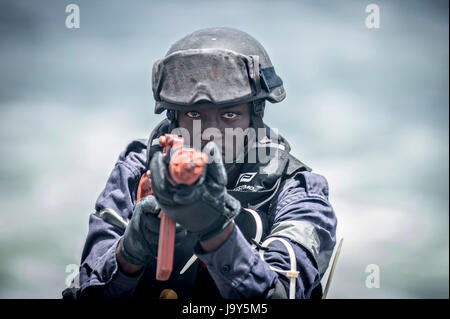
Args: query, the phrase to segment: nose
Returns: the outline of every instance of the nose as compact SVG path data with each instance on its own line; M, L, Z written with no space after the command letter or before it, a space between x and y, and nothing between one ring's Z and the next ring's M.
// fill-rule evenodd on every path
M215 127L209 127L202 132L202 144L205 144L211 141L221 141L223 137L220 131Z

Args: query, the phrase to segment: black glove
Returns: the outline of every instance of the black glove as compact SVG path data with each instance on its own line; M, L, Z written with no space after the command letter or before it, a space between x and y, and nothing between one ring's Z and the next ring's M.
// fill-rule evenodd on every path
M133 214L124 234L119 248L121 256L128 262L135 265L144 265L153 259L154 259L157 253L160 222L158 215L160 211L160 208L154 196L150 195L143 198L135 203Z
M173 220L195 235L202 241L208 240L221 232L240 212L241 206L239 201L227 193L226 187L227 183L227 174L221 158L221 154L215 143L209 142L202 151L208 155L208 164L204 166L202 174L198 181L192 185L180 185L172 186L168 181L166 177L168 159L164 159L161 152L154 154L150 164L152 187L155 196L162 210Z

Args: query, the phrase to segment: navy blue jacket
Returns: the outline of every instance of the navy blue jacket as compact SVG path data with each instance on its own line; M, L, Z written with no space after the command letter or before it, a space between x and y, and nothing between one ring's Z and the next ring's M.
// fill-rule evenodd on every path
M265 226L264 235L260 243L269 238L281 239L270 242L261 259L261 251L253 247L236 223L229 238L216 251L204 253L197 243L188 254L195 254L201 262L196 271L196 281L202 281L203 286L199 284L205 296L211 296L212 292L205 283L208 279L221 298L245 298L290 297L290 289L294 289L295 298L310 298L320 287L320 282L328 266L335 245L336 217L328 198L328 184L323 176L305 170L297 172L284 182L277 193L271 200L270 208L264 221ZM115 253L119 239L124 234L124 229L99 217L98 212L107 209L115 211L125 220L131 219L136 196L137 186L141 176L146 171L147 139L132 141L120 155L103 190L95 203L96 213L91 214L89 220L89 229L82 255L80 270L80 287L77 294L82 298L90 296L120 298L134 297L139 292L154 290L154 296L160 295L160 287L153 286L145 277L155 277L154 270L148 270L135 277L130 277L119 271ZM295 265L293 270L287 242L291 248ZM181 267L186 262L189 256L182 256ZM289 274L281 271L295 270ZM180 281L180 285L189 285ZM177 291L179 287L170 287ZM183 280L183 274L178 276ZM294 288L291 281L295 282Z

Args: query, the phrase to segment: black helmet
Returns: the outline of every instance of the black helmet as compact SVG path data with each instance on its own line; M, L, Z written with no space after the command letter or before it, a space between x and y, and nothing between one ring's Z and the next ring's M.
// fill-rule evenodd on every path
M198 30L186 36L172 45L164 58L156 61L153 66L152 77L152 85L154 97L156 101L155 113L159 114L164 110L179 110L194 105L199 108L218 108L243 103L253 102L255 116L260 115L266 99L275 104L283 100L286 95L281 78L277 74L264 47L255 39L247 33L236 29L223 27L215 27ZM168 112L168 119L172 118Z
M245 142L246 146L270 143L270 139L266 137L266 128L262 120L262 116L266 100L272 103L282 102L286 95L281 78L277 74L265 49L258 41L248 34L237 29L222 27L215 27L202 29L189 34L172 45L164 58L156 61L153 66L152 75L152 87L155 100L155 113L159 114L167 109L167 117L170 122L169 131L178 127L177 111L189 108L195 105L195 109L220 108L245 103L249 103L251 107L251 126L257 130L256 134L247 136ZM233 169L239 160L235 159L232 163L224 163L228 172ZM151 144L153 139L149 138L148 154L151 154ZM247 153L247 146L240 155L241 160Z

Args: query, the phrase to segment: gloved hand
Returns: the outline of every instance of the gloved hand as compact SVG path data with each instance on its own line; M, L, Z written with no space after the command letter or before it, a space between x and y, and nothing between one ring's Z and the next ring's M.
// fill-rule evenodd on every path
M239 201L227 193L226 187L227 183L227 174L224 166L222 162L221 154L215 143L210 142L203 148L203 152L207 154L209 158L207 165L203 167L203 171L201 176L197 182L192 185L180 185L172 186L166 178L168 159L164 159L161 152L154 154L150 164L152 187L155 196L162 210L173 220L198 237L201 242L209 239L220 233L240 212L241 206Z
M160 220L158 216L160 208L154 196L150 195L143 198L135 204L132 217L126 229L119 247L121 256L128 262L135 265L145 265L157 255Z

